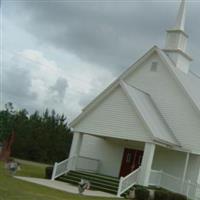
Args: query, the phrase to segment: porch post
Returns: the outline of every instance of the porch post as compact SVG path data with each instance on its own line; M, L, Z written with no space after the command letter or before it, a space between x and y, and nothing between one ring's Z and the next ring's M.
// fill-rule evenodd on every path
M151 169L153 161L155 149L155 144L151 143L145 143L144 153L143 155L140 174L139 183L140 185L147 186L149 185L149 180L151 172Z
M185 165L184 168L182 180L185 181L188 167L189 159L190 155L189 151L186 155Z
M80 154L81 147L83 138L83 134L82 134L78 132L74 132L73 139L70 151L69 158L74 157L75 157L73 162L72 165L71 167L70 165L70 170L75 170L77 165L78 157Z
M188 153L187 151L186 158L183 172L182 180L181 189L180 187L181 191L179 192L184 192L184 183L186 179L186 177L188 166L190 155L189 151Z

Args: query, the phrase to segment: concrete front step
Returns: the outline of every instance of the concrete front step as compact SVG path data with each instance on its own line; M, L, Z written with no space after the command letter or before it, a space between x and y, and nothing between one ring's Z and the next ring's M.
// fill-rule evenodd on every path
M91 182L91 189L98 190L110 193L117 194L117 192L119 181L117 178L98 174L91 173L78 171L71 171L66 175L62 176L58 178L58 180L70 183L76 185L80 182L81 179L85 179Z

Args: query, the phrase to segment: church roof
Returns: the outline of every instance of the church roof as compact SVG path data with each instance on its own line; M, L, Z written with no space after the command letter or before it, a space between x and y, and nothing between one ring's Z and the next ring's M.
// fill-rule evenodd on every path
M123 73L110 85L92 101L84 108L81 114L70 123L70 127L74 127L80 121L81 121L88 112L93 109L109 94L120 84L126 91L126 93L137 108L140 115L142 115L144 121L148 127L151 131L152 137L155 142L163 144L170 145L178 147L178 146L185 150L184 146L177 140L176 134L176 130L169 129L170 128L159 110L152 100L150 95L135 88L127 85L122 84L127 76L135 70L142 65L142 63L146 61L152 54L157 53L161 59L166 65L171 74L175 79L180 86L182 86L183 91L187 94L193 104L197 109L200 115L200 96L199 92L200 84L200 78L196 75L191 72L187 74L176 68L172 60L167 56L166 52L162 50L156 46L154 46L141 58L137 62L131 66Z
M171 60L167 55L165 52L158 48L157 50L161 56L165 59L176 78L182 85L185 91L188 95L190 98L192 102L199 112L200 114L200 94L199 90L200 86L200 76L199 76L193 72L189 71L187 74L181 71L180 69L176 68L174 64Z
M134 87L129 85L122 81L121 85L123 89L131 101L131 102L137 109L141 117L149 129L152 134L153 140L159 142L163 143L167 143L171 145L175 145L180 146L180 144L176 138L174 134L160 112L156 105L153 101L150 95Z
M189 94L192 98L195 104L198 108L200 111L200 77L196 74L190 71L188 74L183 73L179 70L175 69L177 75L185 87Z
M125 82L126 77L133 72L139 67L143 65L148 58L155 53L156 53L165 65L171 75L182 90L182 91L190 101L192 106L199 115L199 121L200 119L200 76L197 75L190 71L189 72L190 59L185 52L186 42L187 38L184 32L185 18L185 0L182 0L177 19L177 23L175 29L170 30L173 32L179 31L174 35L173 33L169 33L167 43L169 47L173 47L166 50L162 50L156 46L152 48L142 57L134 64L131 66L89 104L84 108L82 113L74 120L70 124L71 127L74 127L89 111L93 109L105 98L118 86L121 85L130 102L136 107L139 115L148 129L150 129L151 137L155 142L163 144L170 145L174 147L180 147L186 151L197 151L193 148L192 139L189 143L187 134L182 138L181 142L177 140L178 136L175 129L170 127L155 103L150 95L136 88L132 84L131 86L126 83ZM192 136L196 136L200 133L194 131ZM186 150L184 144L188 144L190 148ZM174 41L178 44L174 47ZM178 40L181 38L185 40ZM198 136L193 138L199 138ZM178 37L175 35L178 34ZM185 70L186 67L188 70ZM183 43L179 42L183 41ZM200 153L199 151L196 153Z

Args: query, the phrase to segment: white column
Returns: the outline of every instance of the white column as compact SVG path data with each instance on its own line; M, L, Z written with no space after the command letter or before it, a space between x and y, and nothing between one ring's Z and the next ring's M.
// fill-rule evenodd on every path
M186 157L184 169L183 173L182 180L185 181L188 167L189 159L190 155L189 151L186 155Z
M184 192L184 184L186 177L188 166L190 154L189 151L186 155L186 158L183 172L182 180L182 184L180 190L180 192Z
M149 182L150 175L151 173L151 169L153 161L155 149L155 144L149 143L145 143L145 147L140 170L141 170L140 173L139 184L144 186L148 186Z
M69 158L74 157L76 157L73 162L73 165L71 166L71 170L75 170L76 168L77 163L78 159L78 157L80 154L81 147L83 139L83 134L76 132L75 132L73 136L73 139L70 151L70 155Z

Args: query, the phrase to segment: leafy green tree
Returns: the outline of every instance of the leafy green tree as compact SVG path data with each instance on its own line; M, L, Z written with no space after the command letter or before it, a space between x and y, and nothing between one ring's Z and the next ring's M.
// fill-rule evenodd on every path
M40 162L51 163L62 160L68 157L72 139L72 135L70 130L68 127L67 120L65 116L56 113L55 110L49 111L47 108L42 115L37 111L30 115L29 116L28 112L24 109L17 111L13 108L12 104L6 104L5 109L6 110L0 111L0 116L3 122L2 125L1 138L2 141L6 139L11 132L11 130L15 130L16 136L15 141L12 148L12 155L19 158L24 159Z
M15 112L13 111L13 107L12 102L11 104L10 102L5 105L5 110L2 110L0 113L0 142L2 142L8 138L8 137L12 132L14 128L14 122Z

